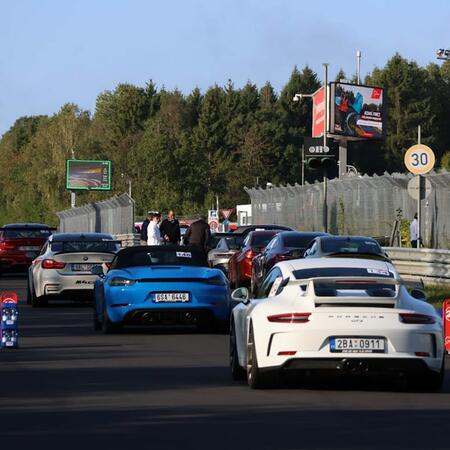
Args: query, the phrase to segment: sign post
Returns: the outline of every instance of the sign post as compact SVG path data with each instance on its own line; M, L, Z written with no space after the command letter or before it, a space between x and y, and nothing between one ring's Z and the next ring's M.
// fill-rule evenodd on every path
M450 353L450 299L445 299L443 303L442 310L443 319L444 325L444 348L447 353Z
M417 213L418 217L417 220L418 224L417 233L417 248L420 248L421 234L421 201L424 197L423 193L424 189L424 178L421 176L429 172L433 169L435 162L435 156L433 150L429 147L420 143L421 141L421 129L419 125L418 130L418 144L414 145L407 150L404 157L404 162L407 169L412 173L419 176L418 185L419 195L417 201Z

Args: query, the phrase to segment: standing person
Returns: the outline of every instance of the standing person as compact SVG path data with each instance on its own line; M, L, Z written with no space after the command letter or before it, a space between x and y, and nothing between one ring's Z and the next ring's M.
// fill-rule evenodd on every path
M179 221L175 217L175 212L169 209L167 217L162 222L160 226L160 230L161 234L164 239L165 243L169 243L174 245L178 245L181 237Z
M186 233L184 237L184 243L190 245L196 246L203 252L206 258L208 248L208 244L210 240L211 234L210 227L206 220L205 216L200 216L199 219L192 223Z
M418 248L418 219L418 215L419 214L415 213L414 217L410 224L410 239L411 247L414 248Z
M149 211L144 221L143 222L140 234L140 245L147 245L147 241L148 237L147 232L148 226L152 218L153 217L151 212Z
M152 218L148 226L147 233L148 237L147 241L147 245L160 245L162 244L164 240L161 236L160 231L158 224L159 224L161 218L161 214L159 213L155 213Z

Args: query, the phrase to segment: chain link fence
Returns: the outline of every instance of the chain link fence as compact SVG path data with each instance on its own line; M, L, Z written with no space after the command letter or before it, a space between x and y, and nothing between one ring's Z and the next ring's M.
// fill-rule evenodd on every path
M98 232L114 234L123 234L134 233L134 200L127 194L123 194L101 202L91 203L80 207L68 209L57 213L60 222L59 229L62 232Z
M389 239L399 208L404 218L411 220L417 210L417 201L411 198L407 191L407 185L412 175L386 173L380 176L349 177L341 180L333 179L328 182L328 212L327 219L329 232L335 234L365 235ZM252 206L252 220L254 224L272 223L288 225L300 230L323 230L323 183L307 184L302 186L298 184L268 188L245 188L250 197ZM428 198L422 202L422 238L425 247L446 249L450 248L450 172L426 175L432 186L432 191Z

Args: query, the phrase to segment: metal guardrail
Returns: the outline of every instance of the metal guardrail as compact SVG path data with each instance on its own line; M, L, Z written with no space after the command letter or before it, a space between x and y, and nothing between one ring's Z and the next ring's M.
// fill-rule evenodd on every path
M128 234L118 234L114 235L114 238L119 241L121 241L121 246L122 248L139 245L140 243L140 234L136 233L132 234L130 233Z
M426 284L448 284L450 287L450 250L422 249L401 248L393 247L385 247L384 249L401 275L406 279L417 280L421 279Z

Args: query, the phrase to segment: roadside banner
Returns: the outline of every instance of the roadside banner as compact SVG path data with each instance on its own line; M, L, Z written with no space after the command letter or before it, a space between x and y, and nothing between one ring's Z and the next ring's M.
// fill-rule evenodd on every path
M443 303L442 311L444 324L444 347L446 352L450 354L450 299L445 299Z

